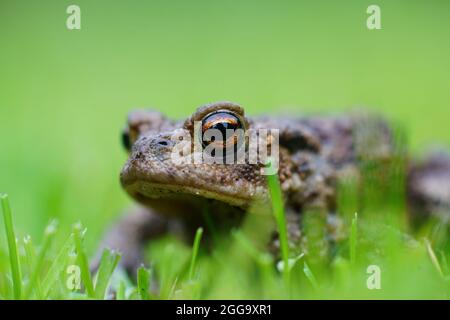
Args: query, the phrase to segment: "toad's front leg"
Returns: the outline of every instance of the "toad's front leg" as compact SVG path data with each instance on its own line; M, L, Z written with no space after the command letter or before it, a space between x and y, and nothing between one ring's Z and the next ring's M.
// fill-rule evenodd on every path
M103 240L92 265L93 270L98 268L102 252L106 248L116 250L121 253L121 258L119 262L119 267L123 268L130 277L134 278L137 268L145 262L144 255L145 245L152 240L160 237L168 231L170 221L166 218L149 209L142 207L135 207L118 221L106 234Z

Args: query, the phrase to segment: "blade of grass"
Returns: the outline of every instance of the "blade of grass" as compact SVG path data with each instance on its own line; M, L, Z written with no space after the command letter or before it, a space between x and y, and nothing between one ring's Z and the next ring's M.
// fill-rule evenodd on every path
M138 292L142 300L149 300L150 298L149 290L151 274L151 270L148 269L142 266L138 268L137 275Z
M26 261L28 268L28 273L30 276L34 274L35 267L36 263L36 255L34 247L30 236L28 235L24 238L23 242L26 256ZM39 280L36 284L36 290L38 298L40 299L43 297L41 284ZM26 300L26 293L24 297Z
M26 289L24 297L26 300L30 297L34 289L41 286L39 278L42 272L43 263L44 263L46 255L51 245L54 236L56 232L56 221L52 221L46 228L44 234L44 239L43 244L36 258L36 261L33 267L33 272L30 277L30 281ZM44 296L38 296L41 300Z
M303 270L305 275L313 287L316 289L318 288L318 285L315 277L310 268L306 262L304 262L304 266Z
M102 254L100 262L98 271L96 276L95 291L95 299L104 299L107 288L112 275L120 259L120 254L112 250L105 249Z
M116 300L125 300L126 296L125 297L125 292L126 288L125 287L125 282L122 280L120 280L117 291L116 296Z
M63 245L55 258L49 268L47 273L44 278L42 282L42 287L44 299L47 299L51 289L61 273L68 264L69 258L70 260L69 253L73 250L74 246L73 239L73 234L71 234L65 241Z
M33 270L33 267L36 255L34 247L32 243L31 237L30 235L26 235L23 240L23 244L25 251L26 257L26 261L28 274L32 274Z
M170 292L169 290L168 300L173 300L175 295L178 282L178 277L176 277L171 287Z
M203 233L203 229L202 228L198 228L196 232L194 241L193 246L192 255L189 270L189 280L192 280L194 276L195 266L198 253L201 239Z
M22 291L22 276L20 266L19 258L17 249L16 236L15 236L12 218L11 211L7 194L0 194L0 198L2 205L4 222L9 253L11 271L12 275L13 286L14 296L15 299L21 299Z
M355 211L355 215L353 219L352 220L351 226L350 243L350 261L352 265L354 265L356 261L356 257L357 237L357 226L358 216L356 212Z
M267 180L271 198L273 212L277 223L280 243L281 249L281 254L284 266L289 266L289 251L287 231L286 220L284 209L283 198L279 181L278 174L274 174L272 175L267 175ZM290 272L289 268L284 268L283 273L285 278L286 284L289 284Z
M442 269L438 260L431 245L430 241L426 238L424 240L427 251L431 261L433 265L434 266L441 277L445 277L444 276Z
M83 230L81 223L76 223L73 228L74 240L77 253L77 261L81 270L81 278L85 287L87 293L89 297L94 298L95 294L92 278L90 272L87 258L85 252L83 242L84 234L85 230Z

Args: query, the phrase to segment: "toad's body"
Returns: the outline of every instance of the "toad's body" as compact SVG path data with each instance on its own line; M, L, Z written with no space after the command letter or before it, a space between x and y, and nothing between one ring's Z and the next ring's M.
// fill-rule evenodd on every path
M121 182L126 192L139 202L140 206L127 215L106 237L105 245L122 251L122 265L130 272L142 262L142 249L145 242L170 231L191 235L196 228L204 224L205 212L223 229L238 224L252 203L268 201L266 177L261 174L262 164L237 164L177 163L172 156L180 132L194 136L195 122L199 121L203 127L223 129L224 125L231 128L279 130L279 177L288 216L288 229L293 242L299 235L300 218L303 211L313 208L328 212L332 221L336 221L336 183L342 176L359 174L357 163L363 158L383 162L391 159L395 149L390 128L380 119L361 115L315 118L247 118L239 105L228 102L219 102L201 107L191 116L183 121L172 121L155 111L135 111L130 114L124 136L124 141L130 152L130 156L121 173ZM420 188L420 184L430 176L426 171L431 169L426 165L415 167L412 171L410 184L414 186L416 194L412 200L429 211L426 193L434 190ZM443 183L450 180L450 161L441 159L431 176L440 176ZM438 199L439 205L448 205L448 199ZM434 188L441 188L438 182Z

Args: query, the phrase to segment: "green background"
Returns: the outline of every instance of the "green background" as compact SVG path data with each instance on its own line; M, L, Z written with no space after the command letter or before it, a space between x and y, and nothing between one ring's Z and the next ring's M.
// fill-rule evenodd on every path
M38 239L49 218L56 217L67 230L73 222L80 220L88 227L88 248L92 251L108 223L131 203L120 187L118 177L126 156L120 142L120 132L128 111L138 107L154 107L175 118L188 116L197 106L218 100L230 100L241 103L249 114L301 114L307 112L335 112L362 106L377 110L406 127L411 147L415 154L423 153L428 145L437 142L450 147L449 123L450 115L450 1L217 1L161 1L36 1L0 0L0 191L10 194L16 227L20 236L29 233ZM82 29L70 31L66 27L66 7L77 3L81 8ZM382 29L371 31L366 28L367 6L374 3L381 7Z

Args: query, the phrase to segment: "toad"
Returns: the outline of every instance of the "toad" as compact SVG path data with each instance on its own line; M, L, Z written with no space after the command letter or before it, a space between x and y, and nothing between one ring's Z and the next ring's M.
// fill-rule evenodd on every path
M208 229L207 220L212 220L217 228L228 230L242 223L247 211L255 202L270 203L266 177L261 171L268 163L250 162L248 140L242 139L243 161L230 163L199 161L178 161L174 155L187 148L188 159L192 160L197 140L196 136L205 137L207 129L214 129L224 137L200 141L200 152L213 144L215 151L231 146L231 154L236 154L238 140L233 132L239 130L246 132L264 129L277 132L278 174L287 217L287 227L290 245L294 246L301 243L302 213L310 209L325 213L331 241L339 241L342 237L337 205L338 182L346 177L361 175L360 164L362 160L372 162L388 162L396 151L395 139L387 122L381 118L357 113L332 116L288 117L248 117L240 105L230 102L216 102L199 107L191 116L181 121L174 121L153 110L138 110L130 113L123 135L123 144L130 155L120 174L120 180L124 189L139 205L126 214L107 234L102 246L117 249L122 253L121 265L132 275L143 260L143 251L147 242L170 232L181 234L187 239L191 239L197 228L202 226ZM446 154L430 161L409 166L407 179L408 199L415 209L420 207L422 216L435 211L437 205L449 209L450 159ZM268 247L278 247L276 234ZM192 139L185 139L180 149L180 137L187 137ZM224 134L230 131L231 137Z

